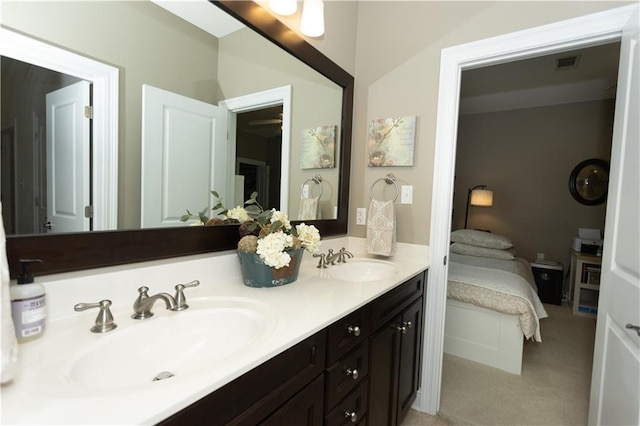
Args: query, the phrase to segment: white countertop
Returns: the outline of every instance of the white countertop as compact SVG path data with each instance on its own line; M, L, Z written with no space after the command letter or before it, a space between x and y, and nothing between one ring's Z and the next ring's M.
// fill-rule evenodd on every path
M40 281L47 287L49 316L44 336L32 342L19 344L19 372L14 381L1 387L1 424L150 424L160 421L203 397L299 342L429 267L427 246L400 244L397 256L387 259L397 265L402 273L390 279L365 282L352 282L329 279L326 270L316 269L316 260L305 254L297 282L280 287L268 288L251 288L242 284L237 256L232 252L145 264L139 264L88 272L47 277ZM173 284L200 279L200 287L186 289L187 302L195 308L207 303L207 298L222 297L255 300L273 310L277 319L264 338L254 342L240 354L225 359L213 368L141 386L107 390L71 383L66 374L70 360L62 358L81 352L83 348L97 340L106 339L141 322L130 318L132 304L140 285L150 286L150 294L161 292L173 293ZM111 299L113 316L118 328L104 335L88 332L98 311L74 312L72 306L79 302L96 302L103 299ZM323 241L323 250L345 246L358 257L365 257L363 239L346 237ZM182 314L165 310L161 301L154 306L155 316L144 321L150 321Z

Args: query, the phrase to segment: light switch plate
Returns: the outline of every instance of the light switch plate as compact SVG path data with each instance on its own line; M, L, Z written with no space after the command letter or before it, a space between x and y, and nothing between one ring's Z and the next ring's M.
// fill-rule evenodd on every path
M413 185L402 185L401 188L401 204L412 204Z
M357 208L356 220L356 224L359 225L365 225L366 223L366 208Z

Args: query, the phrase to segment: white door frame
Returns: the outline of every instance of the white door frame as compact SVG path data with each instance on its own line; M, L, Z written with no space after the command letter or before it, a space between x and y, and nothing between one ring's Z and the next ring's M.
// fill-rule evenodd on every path
M291 106L292 86L288 85L280 87L220 101L218 105L229 109L229 123L228 127L229 135L227 157L227 164L232 165L236 164L235 154L236 150L236 114L279 105L282 105L283 114L282 119L281 171L280 198L280 211L288 213L290 156L291 136ZM228 171L227 181L228 185L226 192L230 196L235 193L234 187L235 183L234 177L235 171L232 166Z
M86 80L92 83L93 99L93 163L92 167L94 216L93 221L93 230L117 230L118 148L118 88L119 72L117 68L101 63L14 32L5 28L0 28L0 56L5 56Z
M430 265L426 298L425 329L423 352L422 387L419 397L414 405L417 409L435 415L439 409L442 372L443 344L448 266L446 261L450 239L452 200L455 167L461 74L464 70L550 54L557 51L573 49L610 42L620 39L622 30L638 5L631 5L492 38L443 49L441 58L435 152L430 244Z

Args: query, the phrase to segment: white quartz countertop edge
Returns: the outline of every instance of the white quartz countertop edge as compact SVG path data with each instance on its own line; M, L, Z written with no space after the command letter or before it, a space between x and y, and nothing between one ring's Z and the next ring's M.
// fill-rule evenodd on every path
M402 271L392 278L365 282L342 281L329 278L327 270L316 269L316 260L306 255L297 281L281 287L265 288L253 288L243 285L239 275L219 281L213 273L209 277L200 276L201 286L187 290L187 300L195 306L206 304L207 298L225 297L257 300L273 309L278 320L265 337L257 341L240 354L225 360L212 369L140 387L125 388L116 390L90 389L71 385L53 388L49 385L60 379L57 368L47 368L47 362L56 365L56 354L43 352L44 348L50 351L56 339L71 339L80 348L86 343L105 336L88 332L97 311L56 319L48 323L46 333L42 338L20 345L19 373L14 382L2 386L2 424L151 424L159 422L212 392L376 298L428 268L428 255L426 246L405 245L398 251L405 255L387 259ZM130 319L132 297L129 303L114 303L112 310L116 322L122 330L136 320ZM165 311L160 301L154 308L156 316L144 321L153 321L164 316L180 315L180 312ZM348 248L358 257L365 257L361 242L350 237ZM40 374L46 369L45 378Z

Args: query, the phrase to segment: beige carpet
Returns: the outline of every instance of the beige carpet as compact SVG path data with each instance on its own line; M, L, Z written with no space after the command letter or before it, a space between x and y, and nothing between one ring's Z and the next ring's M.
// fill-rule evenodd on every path
M586 425L587 423L593 349L595 330L595 320L572 315L570 307L545 304L549 317L541 321L542 343L526 342L524 349L522 375L518 376L473 362L445 354L443 366L443 378L441 394L440 417L453 425Z

